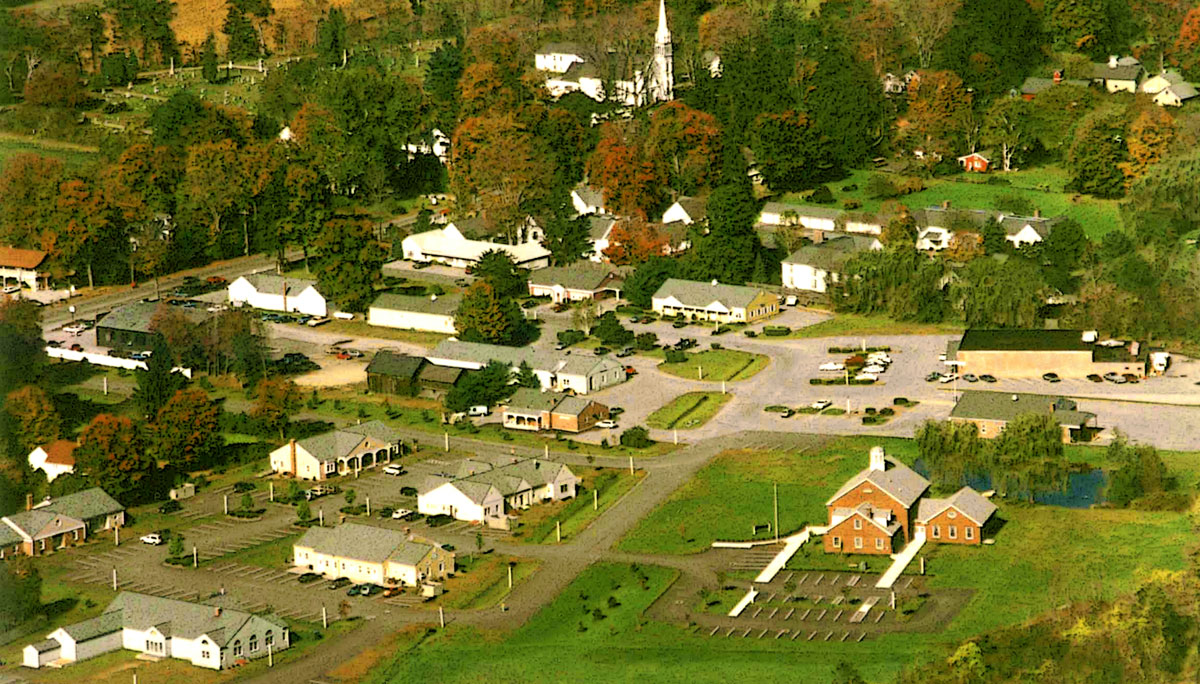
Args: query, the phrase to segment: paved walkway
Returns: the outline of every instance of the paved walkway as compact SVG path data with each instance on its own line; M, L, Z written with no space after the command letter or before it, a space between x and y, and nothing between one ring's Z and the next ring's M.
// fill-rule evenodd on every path
M891 589L909 563L911 563L925 543L926 539L924 530L918 530L909 544L900 553L893 556L894 562L876 583L876 588L885 589Z

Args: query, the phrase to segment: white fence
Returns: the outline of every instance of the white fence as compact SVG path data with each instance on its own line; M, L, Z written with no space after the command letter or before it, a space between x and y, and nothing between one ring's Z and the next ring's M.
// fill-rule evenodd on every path
M46 347L45 350L48 356L66 361L81 361L103 366L122 368L130 370L147 370L148 366L144 361L140 361L87 352L81 352L55 347ZM192 369L175 367L171 371L180 373L191 380L192 377Z

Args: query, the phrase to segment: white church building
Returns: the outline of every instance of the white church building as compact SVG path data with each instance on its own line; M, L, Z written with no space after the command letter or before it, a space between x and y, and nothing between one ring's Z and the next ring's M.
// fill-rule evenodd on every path
M620 62L626 58L609 50L601 61L591 57L597 51L572 43L548 43L535 54L535 68L546 73L545 85L552 96L558 97L571 92L581 92L600 103L611 98L627 106L640 106L672 100L674 95L673 55L671 34L667 24L665 0L660 0L658 27L655 34L653 53L650 57L633 55L628 57L630 63L619 69L610 67L603 62Z

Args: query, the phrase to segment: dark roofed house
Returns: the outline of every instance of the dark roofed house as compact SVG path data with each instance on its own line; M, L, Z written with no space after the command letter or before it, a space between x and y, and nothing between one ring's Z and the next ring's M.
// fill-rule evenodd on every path
M782 261L782 281L783 287L818 292L826 292L829 285L838 281L846 263L850 258L862 251L882 249L882 244L877 238L855 235L840 235L828 238L820 238L802 247Z
M607 406L583 397L524 388L519 390L505 403L503 411L503 425L508 428L533 431L550 430L578 433L594 427L597 422L608 419L610 414Z
M1091 344L1083 341L1081 330L1036 330L1014 329L970 329L963 333L958 352L969 351L1085 351L1090 353Z
M142 301L130 304L117 308L99 320L96 326L96 339L99 346L114 348L130 348L138 350L148 350L153 348L157 334L150 329L151 321L161 302Z
M1067 443L1087 436L1089 429L1094 429L1095 414L1079 410L1075 401L1059 396L1025 393L966 390L961 395L948 417L953 421L974 423L978 428L980 437L996 438L1008 423L1025 414L1047 415L1062 428L1062 441Z
M609 213L605 210L603 193L601 189L591 186L585 182L581 182L573 188L571 195L572 203L577 214L602 214Z
M372 392L412 396L416 395L420 389L418 378L425 361L423 357L416 357L389 350L381 350L375 354L366 368L368 389Z
M1140 62L1135 58L1110 56L1106 62L1096 63L1091 64L1091 77L1092 81L1101 85L1110 93L1122 91L1133 93L1137 91L1139 81L1143 72L1143 68Z
M419 390L422 395L437 398L445 396L459 381L467 371L461 368L426 364L422 368L418 375Z
M619 297L623 281L612 269L587 263L577 263L569 266L545 268L531 273L528 285L530 296L550 296L553 302L593 300L601 299L611 295Z

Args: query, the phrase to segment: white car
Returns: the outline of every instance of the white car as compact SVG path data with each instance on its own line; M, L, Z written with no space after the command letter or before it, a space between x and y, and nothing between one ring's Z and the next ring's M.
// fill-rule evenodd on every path
M892 360L888 354L881 352L868 354L867 360L872 363L891 364Z
M958 378L958 375L955 373L947 373L943 374L939 380L940 383L945 384L952 382Z
M860 381L874 381L878 380L878 376L874 374L866 372L859 372L854 378L855 380Z
M306 325L310 327L316 327L324 324L329 322L331 319L323 317L321 318L314 318L309 320Z
M489 415L489 408L485 405L470 406L468 410L468 415L474 417L481 417Z
M389 475L398 476L404 474L404 470L402 466L398 464L389 464L383 468L382 473Z
M411 515L413 511L406 509L395 509L392 514L392 519L399 520L407 517Z
M886 366L873 364L867 366L862 369L864 373L879 374L884 372L887 370Z
M81 324L74 324L63 328L63 332L69 334L77 336L84 333L87 329L87 327Z
M825 400L820 400L812 403L810 407L815 410L823 410L831 405L831 401Z
M143 543L153 545L159 545L163 544L163 539L159 533L151 533L143 536L139 539Z
M821 371L845 371L845 364L838 362L828 362L826 363L820 364L819 369Z
M596 426L600 428L607 429L618 427L616 421L609 419L597 421Z

